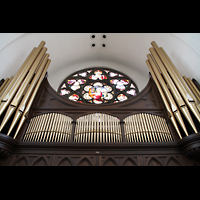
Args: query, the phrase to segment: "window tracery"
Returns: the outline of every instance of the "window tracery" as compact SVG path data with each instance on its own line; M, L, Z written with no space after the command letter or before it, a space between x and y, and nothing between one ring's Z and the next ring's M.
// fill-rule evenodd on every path
M69 76L63 81L58 89L58 93L62 96L74 101L81 103L101 104L108 103L116 103L124 101L136 95L139 91L136 85L129 77L122 73L112 69L102 68L94 68L88 69L78 71L74 73Z

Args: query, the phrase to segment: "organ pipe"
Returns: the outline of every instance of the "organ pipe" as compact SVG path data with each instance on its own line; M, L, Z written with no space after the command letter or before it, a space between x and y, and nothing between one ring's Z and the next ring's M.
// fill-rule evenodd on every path
M170 107L166 97L160 85L160 84L157 79L155 74L148 60L146 60L147 65L153 78L158 90L160 94L164 104L166 108L168 114L168 118L170 119L178 134L180 138L181 140L182 138L182 137L179 129L177 124L173 113ZM182 122L183 124L183 121Z
M20 104L17 109L16 113L13 120L7 135L9 135L11 132L13 128L21 116L27 104L33 90L42 72L43 71L48 59L49 55L50 54L46 54L44 60L42 62L40 67L34 77L29 87Z
M5 82L4 86L1 91L0 96L1 94L0 101L1 102L0 109L0 117L5 110L6 110L5 114L2 120L0 127L1 132L5 126L8 122L12 115L14 114L14 117L7 133L7 135L10 135L13 129L21 117L21 119L18 125L17 130L14 135L14 139L15 139L23 124L28 115L28 113L32 104L36 94L45 75L51 61L48 58L50 54L46 54L47 49L48 48L44 47L45 43L46 42L42 41L37 48L35 46L15 75ZM31 132L30 134L26 135L25 139L30 141L36 139L39 141L44 139L47 135L44 129L41 134ZM29 128L30 131L35 127L43 128L43 124L46 119L44 116L44 121L40 120L40 122L38 117L31 121L33 122Z
M121 130L120 122L117 118L110 115L108 115L100 113L96 113L92 114L86 115L77 119L76 130L75 128L74 138L74 142L93 142L97 143L104 142L112 142L112 143L116 142L120 142L122 141Z
M1 98L0 115L2 115L2 114L7 107L10 103L10 102L20 87L24 85L22 83L23 81L30 69L31 69L32 65L42 49L45 44L45 43L43 40L38 47L39 48L34 48L25 61L21 67L18 71L17 73L10 84L10 87L5 91L3 96ZM14 103L19 99L15 99L15 102L12 103Z
M185 78L187 77L183 76L184 79L187 84L190 88L193 93L200 103L200 94L199 90L198 90L193 82L190 78Z
M187 107L184 101L173 82L166 70L164 66L158 56L153 48L151 48L149 49L152 55L160 69L163 76L169 87L171 92L172 92L173 96L177 103L181 111L184 115L187 120L193 129L196 134L197 132L197 130L191 116Z
M23 113L20 121L15 134L14 136L14 140L15 139L23 124L27 118L32 104L39 88L43 79L50 64L51 60L48 59L48 60L42 73L35 87L34 88L34 89L28 102Z
M38 56L33 65L29 71L28 75L26 76L17 92L10 104L7 111L1 124L0 131L1 131L9 119L16 109L16 107L19 103L25 91L29 85L28 85L32 78L35 73L36 70L44 55L47 50L48 49L44 47Z
M187 91L189 94L193 99L198 110L200 111L200 105L199 107L200 99L196 98L191 89L186 83L184 80L184 79L179 72L169 57L162 47L160 47L160 50L167 60L170 65L170 66L174 71L175 73L178 77L181 83Z
M149 50L151 54L147 55L148 59L146 63L149 69L163 101L168 113L168 115L174 126L180 138L182 138L174 117L174 115L181 126L186 135L189 136L187 131L183 120L179 112L179 108L183 114L195 133L197 133L197 130L189 111L189 109L200 123L200 115L199 111L200 109L199 105L200 99L194 94L190 84L188 80L180 75L180 74L171 60L162 47L159 48L157 44L156 44L154 40L151 44L152 46ZM165 140L170 140L171 136L166 134ZM167 128L164 124L161 130L166 130ZM162 124L158 123L158 127ZM159 136L162 137L164 136Z
M173 139L170 132L166 122L163 118L158 116L146 113L138 113L140 114L135 114L127 117L124 119L125 125L124 123L125 129L124 127L125 132L125 136L126 142L173 142Z
M70 137L72 129L72 119L69 117L59 113L46 113L48 114L43 114L32 118L25 133L23 140L25 142L70 142Z
M154 72L155 72L155 74L160 83L160 85L161 85L166 96L170 105L172 111L179 123L183 130L187 137L188 135L188 133L183 120L180 112L174 100L174 99L167 86L165 83L165 82L160 73L150 54L147 55L147 56Z
M187 90L185 88L181 83L181 82L178 77L177 73L175 73L175 72L171 66L168 61L162 53L162 52L159 48L155 42L153 42L151 43L159 57L160 57L160 59L164 64L164 65L174 82L180 93L185 101L187 105L193 113L199 122L200 122L200 115L196 107L194 98L191 97L191 93L189 94Z

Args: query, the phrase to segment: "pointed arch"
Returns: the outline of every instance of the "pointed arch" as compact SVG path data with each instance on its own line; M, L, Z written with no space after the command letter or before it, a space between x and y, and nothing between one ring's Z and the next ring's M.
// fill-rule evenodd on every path
M15 166L28 166L28 164L27 160L24 156L20 158L12 165Z
M117 166L116 162L111 158L108 158L103 165L104 166Z
M47 163L45 159L43 158L45 157L40 157L40 158L36 160L32 166L47 166Z
M79 162L78 166L92 166L91 162L86 158L84 158Z
M182 166L180 164L175 158L171 157L170 158L167 163L167 166Z
M123 166L137 166L135 162L130 158L127 158L124 163Z
M70 160L69 160L67 157L63 159L59 162L58 166L72 166L72 164Z
M162 166L160 162L154 157L152 157L149 162L148 165L149 166Z

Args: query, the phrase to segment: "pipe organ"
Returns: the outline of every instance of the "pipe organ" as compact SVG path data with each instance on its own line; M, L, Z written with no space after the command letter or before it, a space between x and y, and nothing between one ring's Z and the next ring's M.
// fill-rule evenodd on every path
M69 117L58 113L47 113L49 114L45 114L37 116L31 119L31 120L24 136L23 141L26 142L70 142L71 137L72 125L72 118Z
M172 142L174 141L171 135L170 131L166 122L166 120L161 117L154 115L146 113L138 113L140 114L131 115L124 119L125 124L124 125L125 141L128 142Z
M112 143L118 142L122 142L122 137L120 124L120 120L117 118L113 116L105 114L99 113L95 113L87 115L86 115L77 119L76 127L74 137L74 142L95 142L99 143L104 142L114 142Z
M199 127L200 118L199 107L199 100L195 96L194 91L192 91L191 87L187 87L191 84L186 83L189 82L186 78L182 77L175 66L162 47L159 48L157 44L153 40L152 44L153 48L152 47L148 50L152 53L147 55L148 60L146 60L146 63L156 84L165 105L165 106L169 113L169 117L177 131L178 134L181 140L182 136L179 129L180 126L187 137L189 135L186 126L187 123L192 129L193 133L198 133L197 127ZM197 118L196 119L199 123L195 125L193 118ZM179 125L179 128L174 118L174 115ZM186 120L183 120L183 115ZM164 99L168 99L168 103L166 100ZM192 115L194 116L192 119Z
M146 62L150 72L149 81L146 87L138 94L125 101L116 102L108 104L89 104L72 101L62 96L53 89L48 82L46 74L51 61L47 52L44 40L39 45L33 49L15 75L7 78L0 87L0 164L5 165L1 159L7 159L5 163L10 163L10 165L16 165L16 163L27 163L31 164L32 155L41 154L44 150L44 158L48 154L50 158L51 162L55 163L66 154L68 157L58 163L71 163L75 165L82 163L96 162L98 165L118 163L120 165L130 163L136 163L132 160L137 157L138 163L147 162L145 159L152 154L152 159L149 158L149 165L156 165L155 157L159 155L165 156L168 155L173 157L172 161L166 161L164 165L175 162L176 158L181 157L184 163L192 163L186 160L186 156L200 163L200 92L191 79L181 75L165 51L153 41ZM121 85L114 84L116 88L132 87L129 82L118 81L115 73L111 73L111 77L116 77L112 81L119 82ZM75 76L73 80L79 85L72 84L75 92L77 87L84 87L84 80L77 81ZM104 91L109 88L104 75L98 75L99 80L105 81ZM88 88L92 87L93 81L91 79ZM23 159L27 156L30 156L29 161ZM78 162L79 157L83 157L83 161ZM92 89L98 90L100 86ZM79 95L74 93L74 98ZM79 74L84 77L84 73ZM114 88L112 96L116 90ZM125 97L125 93L120 96ZM16 160L21 156L21 160Z

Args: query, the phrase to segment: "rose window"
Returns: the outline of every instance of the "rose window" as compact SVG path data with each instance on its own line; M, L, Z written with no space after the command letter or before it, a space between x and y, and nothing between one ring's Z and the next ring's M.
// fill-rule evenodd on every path
M138 93L138 89L134 82L128 77L124 74L114 70L103 68L94 68L92 69L88 69L82 70L72 74L63 81L58 89L59 94L71 100L81 103L101 104L108 103L116 103L124 101L134 96Z

